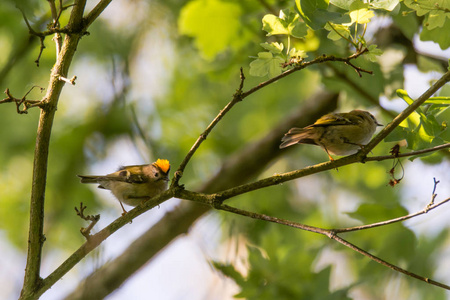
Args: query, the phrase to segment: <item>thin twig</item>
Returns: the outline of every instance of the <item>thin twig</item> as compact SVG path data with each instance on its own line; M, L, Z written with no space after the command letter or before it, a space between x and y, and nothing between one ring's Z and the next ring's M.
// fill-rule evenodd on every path
M212 130L223 117L235 104L264 87L274 82L295 72L303 69L311 65L331 61L343 62L350 65L359 72L365 72L371 74L371 71L364 70L351 64L350 61L357 58L368 51L367 48L344 58L323 55L318 57L311 61L305 62L302 61L299 65L289 70L284 72L279 75L268 80L245 92L243 92L243 86L245 78L241 67L240 72L240 86L233 96L233 98L219 113L213 120L206 129L199 137L191 148L175 173L173 178L172 185L177 185L183 174L185 168L190 160L202 143L207 137Z
M440 182L440 181L433 177L434 185L434 186L431 199L430 204L429 202L428 207L430 207L434 205L434 201L437 196L436 191L437 186Z
M332 76L339 79L344 81L352 88L358 93L360 94L369 101L369 102L378 107L385 113L392 118L394 118L397 114L392 111L388 110L382 106L380 104L378 97L376 97L372 96L366 88L363 88L354 81L349 78L346 73L342 72L331 63L327 63L326 65L333 70L335 74L330 76Z
M293 73L315 64L323 63L333 61L343 62L345 63L357 58L367 52L369 52L367 48L359 52L357 52L347 57L343 58L338 57L334 56L327 56L325 55L319 56L314 59L310 61L303 61L297 66L293 68L282 73L281 74L261 83L258 85L247 91L242 93L242 99L243 99L264 87L285 77ZM369 70L365 72L370 72Z
M62 76L59 76L58 79L62 81L66 82L72 85L75 85L76 84L75 81L77 78L77 76L74 76L70 79L66 78Z
M252 191L279 184L296 179L329 170L355 163L356 162L360 162L360 152L356 153L356 154L331 161L321 163L301 169L284 173L278 174L253 182L234 187L216 194L222 201ZM435 151L441 150L446 148L450 148L450 143L426 149L400 154L397 156L393 155L369 157L364 158L364 162L389 160L390 159L396 159L399 157L413 156Z
M255 219L266 221L283 225L299 229L324 235L349 248L371 259L376 262L396 271L425 282L445 289L450 290L450 286L419 275L401 268L382 259L360 248L337 235L337 233L345 231L338 231L341 229L325 229L286 220L262 214L247 211L223 204L215 205L218 203L213 203L212 206L219 210L221 210L248 217ZM392 222L386 221L384 225L390 224L408 219L427 212L422 211L415 214L403 217L404 219L397 218L392 220ZM432 208L435 208L449 201L449 198L437 204ZM362 228L354 230L362 230L374 227L367 227L361 226Z
M85 25L86 27L90 26L91 23L96 20L103 11L109 5L112 0L101 0L87 15L84 19L85 19Z
M38 107L43 108L45 104L45 99L43 100L27 100L26 98L29 93L35 88L39 86L33 86L21 99L13 97L8 87L4 92L8 97L1 100L0 99L0 104L14 102L16 105L16 109L18 114L26 114L28 113L28 109L34 107ZM45 89L39 87L41 91ZM23 109L21 109L22 104L23 105Z
M390 123L377 134L362 150L359 154L362 159L377 145L389 134L404 120L419 107L428 99L448 82L450 81L450 71L448 71L438 80L426 91L410 105L404 110Z
M401 153L394 155L378 156L368 157L364 160L367 162L368 161L382 161L388 159L400 158L405 157L417 156L428 153L434 152L445 149L450 148L450 143L446 143L441 145L430 148L419 150L413 151L406 153Z
M80 229L81 234L87 239L85 240L89 240L91 237L90 233L92 229L100 219L100 214L94 215L84 215L84 212L87 207L88 206L83 205L83 202L80 203L80 208L75 207L75 210L78 216L84 220L92 222L86 227Z
M445 289L450 291L450 286L436 281L426 277L421 276L412 272L406 270L390 263L366 251L362 249L342 238L337 235L331 235L330 238L351 249L371 259L376 262L396 271L419 280Z
M429 211L434 209L450 201L450 197L436 204L429 204L422 210L415 213L385 221L360 226L356 226L347 228L333 229L332 230L337 233L343 233L361 230L369 229L387 225L395 223L404 221L420 215L428 213Z
M232 107L243 99L242 95L242 91L245 79L244 73L242 68L240 68L240 84L238 89L233 96L232 100L224 107L208 126L204 132L200 135L187 154L178 168L174 175L171 186L177 186L180 180L183 175L184 170L192 157L196 151L214 128L226 114L230 111Z

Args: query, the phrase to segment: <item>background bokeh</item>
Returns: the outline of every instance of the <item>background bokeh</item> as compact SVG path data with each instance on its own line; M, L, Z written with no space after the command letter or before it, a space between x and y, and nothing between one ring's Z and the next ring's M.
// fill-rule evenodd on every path
M76 174L109 174L121 165L148 163L160 158L169 159L174 171L202 131L231 98L239 84L239 68L243 67L246 78L244 91L265 80L248 75L249 63L262 49L259 44L270 40L260 28L263 15L294 6L294 1L272 0L249 1L201 0L185 1L165 0L118 0L112 2L80 42L69 76L77 75L76 86L66 85L60 99L51 140L45 214L45 242L42 275L46 276L83 243L79 228L86 225L74 212L81 201L88 206L87 213L102 215L95 229L99 230L121 215L120 206L109 192L80 184ZM249 299L449 299L450 294L440 289L393 272L321 236L212 210L204 214L181 236L168 245L106 299L231 299L237 292ZM443 67L450 56L444 30L439 44L419 38L421 20L401 4L391 13L381 13L369 24L368 39L375 41L384 52L376 64L360 58L355 63L375 73L359 78L352 68L338 63L318 65L282 79L250 96L232 110L205 141L186 170L182 182L190 191L199 189L223 168L222 164L265 136L295 110L314 103L313 95L322 90L339 93L338 112L357 108L369 110L385 125L393 118L383 109L398 112L407 105L395 95L396 88L404 88L413 98L420 95L445 71ZM404 179L396 188L388 185L391 161L353 165L240 196L229 202L238 207L307 224L329 228L344 227L384 220L423 209L431 198L434 177L438 181L436 202L450 196L449 151L411 161L403 159ZM25 115L16 114L14 104L2 104L0 108L0 263L1 299L16 299L21 291L27 243L32 162L39 111L33 108ZM345 235L350 241L388 261L419 274L449 284L450 266L449 210L444 206L425 215L403 223ZM0 3L0 88L20 97L34 86L46 87L55 58L54 44L49 36L38 68L34 62L39 52L39 40L31 38L14 0ZM113 260L168 212L175 211L183 201L172 199L136 219L109 238L44 295L41 299L62 299L76 288L83 279L105 263ZM303 145L289 151L270 162L253 180L327 161L327 155L317 147ZM292 41L296 48L306 50L310 58L323 54L344 55L349 53L343 43L328 40L325 32L315 31L305 40ZM49 17L47 1L23 1L26 15L35 29L44 30ZM246 279L238 282L225 276L225 267L232 267ZM385 142L374 148L373 155L385 155L394 144ZM27 98L40 99L44 94L35 87ZM449 96L450 88L447 84L439 93ZM61 16L61 24L67 23L68 12ZM88 0L88 9L96 3Z

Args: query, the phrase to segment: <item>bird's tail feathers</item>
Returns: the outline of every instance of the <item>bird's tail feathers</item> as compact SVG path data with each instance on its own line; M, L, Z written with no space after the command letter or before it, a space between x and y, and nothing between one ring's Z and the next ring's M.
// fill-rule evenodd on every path
M279 147L280 149L288 147L295 144L316 144L312 138L311 139L309 130L305 130L304 128L291 128L285 135L281 140L282 142Z
M98 183L98 179L102 177L103 176L90 176L80 175L76 175L81 178L81 183Z

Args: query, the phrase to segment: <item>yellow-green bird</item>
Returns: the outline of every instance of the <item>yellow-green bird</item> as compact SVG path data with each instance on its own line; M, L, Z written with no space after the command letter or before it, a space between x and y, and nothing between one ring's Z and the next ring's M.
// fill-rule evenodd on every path
M323 148L329 156L330 160L334 160L330 154L342 156L354 154L364 147L371 139L375 131L377 126L381 126L372 114L366 111L360 110L353 110L348 113L330 113L323 116L317 120L314 124L301 128L293 128L288 131L282 139L280 148L284 148L296 144L308 144L317 145Z
M81 183L95 183L99 184L98 188L110 190L119 201L125 215L126 212L122 203L129 205L134 207L164 191L168 188L170 165L169 161L164 159L158 159L157 161L151 164L143 165L135 165L120 167L118 171L110 174L100 176L94 175L78 175L81 179Z

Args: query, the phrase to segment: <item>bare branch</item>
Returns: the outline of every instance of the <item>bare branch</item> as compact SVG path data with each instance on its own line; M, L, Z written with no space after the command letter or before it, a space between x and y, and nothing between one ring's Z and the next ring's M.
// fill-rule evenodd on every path
M247 211L223 204L218 204L209 198L204 199L207 201L214 207L219 210L221 210L248 217L255 219L266 221L299 229L324 235L357 252L371 259L376 262L396 271L425 282L445 289L450 290L450 286L416 274L399 267L384 260L360 248L337 235L338 233L349 232L342 229L325 229L286 220L262 214ZM430 210L425 209L425 210L418 213L395 219L384 222L380 222L378 226L386 225L406 220L424 213ZM357 229L351 230L361 230L376 227L372 225L361 226ZM449 198L433 206L432 209L450 201L450 198ZM187 190L184 194L189 193ZM198 194L194 196L198 198Z
M399 158L406 157L417 156L428 153L434 152L445 149L450 148L450 143L446 143L441 145L430 148L419 150L413 151L406 153L401 153L394 155L379 156L367 157L364 162L373 161L381 161L389 159Z
M70 79L63 77L64 76L59 76L58 79L62 81L66 82L72 85L75 85L75 81L77 78L77 76L74 76Z
M17 113L22 114L26 114L28 113L28 109L34 107L38 107L43 108L45 104L45 99L43 100L27 100L26 97L34 88L39 86L33 86L21 99L13 97L8 88L5 90L5 94L9 97L0 100L0 104L5 103L15 102L17 111ZM41 91L45 89L38 87L42 90ZM23 109L21 109L22 104L23 105Z
M165 201L173 197L174 193L179 189L175 188L164 192L152 198L131 210L127 214L123 215L94 235L90 235L88 240L47 277L43 279L41 284L35 292L35 295L41 295L50 288L63 276L85 257L89 253L97 247L107 238L124 226L128 224L136 217L142 214L152 208L159 205Z
M102 299L120 286L132 274L141 268L143 264L154 258L168 243L177 237L186 233L191 225L199 218L211 209L211 205L199 205L190 201L182 201L175 210L164 215L160 221L149 229L138 239L127 247L119 257L107 263L87 277L66 299ZM275 159L287 151L293 150L280 151L278 147L280 138L287 129L297 126L303 127L309 124L321 116L335 109L338 95L322 91L314 94L304 101L291 113L286 117L266 135L258 141L249 143L241 150L231 155L223 163L217 174L206 182L199 190L205 193L211 193L226 189L247 182L253 178ZM177 197L181 198L183 192L181 188L177 193ZM108 287L103 289L95 288L99 286Z
M334 232L339 233L343 233L361 230L369 229L387 225L395 223L404 221L420 215L428 213L429 211L434 209L450 201L450 198L448 198L436 204L429 203L422 211L421 211L411 214L393 219L366 225L351 227L347 228L333 229Z
M72 33L66 37L62 46L60 53L52 69L46 96L46 104L41 111L37 133L33 167L32 186L30 204L30 215L27 259L23 286L21 292L20 299L35 299L40 296L39 292L42 288L43 281L40 275L43 244L46 238L43 233L44 221L44 208L46 184L50 139L54 117L59 99L64 83L57 78L60 76L66 76L78 45L80 39L83 33ZM84 0L76 0L69 22L70 28L78 28L82 22L82 17L86 1Z
M75 210L78 216L84 220L92 222L85 228L81 228L80 231L83 236L88 240L91 238L90 232L92 229L100 219L100 214L94 215L84 215L84 210L88 207L83 205L83 202L80 203L80 208L75 207Z
M172 181L171 186L177 186L180 180L183 175L184 170L190 160L202 143L213 129L231 109L232 107L243 99L242 95L242 91L245 79L242 68L240 68L240 84L238 89L233 96L232 100L224 107L208 126L206 129L199 137L191 148L174 174L174 177Z
M416 100L404 110L390 123L384 128L365 146L363 150L358 153L362 159L365 156L377 145L389 134L404 120L413 112L419 107L428 99L448 82L450 81L450 71L448 71L438 80L426 91Z
M230 198L252 191L279 184L292 180L329 170L338 168L347 165L360 162L360 152L353 155L348 156L332 161L321 163L301 169L272 176L250 183L238 186L218 193L218 197L223 201ZM436 151L447 148L450 148L450 143L438 146L429 149L425 149L403 154L399 154L398 156L393 155L369 157L365 158L364 162L375 161L379 161L391 159L395 159L399 157L413 156L425 153Z
M419 280L445 289L450 291L450 286L425 277L421 276L392 264L362 249L342 238L337 235L331 235L330 238L355 251L369 258L374 261L387 267L393 270L414 278Z
M347 63L357 58L362 55L368 51L368 48L363 50L355 53L345 58L342 58L334 56L329 56L323 55L316 58L310 61L301 61L299 65L276 76L266 81L261 83L255 87L247 91L242 93L241 97L243 99L264 87L285 77L293 73L315 64L323 63L328 62L334 61ZM370 73L371 71L364 70L364 72ZM363 71L362 69L359 71Z
M92 22L96 20L98 17L103 11L109 5L112 0L101 0L88 14L85 19L86 25L86 27L89 27Z

